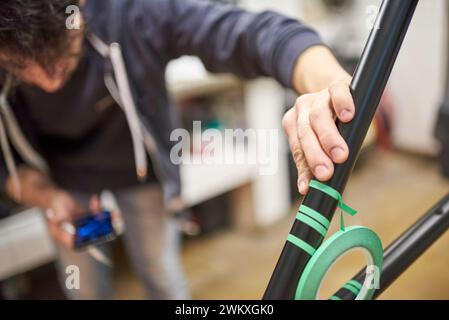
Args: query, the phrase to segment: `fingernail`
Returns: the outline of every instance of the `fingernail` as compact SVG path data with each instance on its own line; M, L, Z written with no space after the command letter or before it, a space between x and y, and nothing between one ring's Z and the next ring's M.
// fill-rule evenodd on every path
M353 114L350 110L346 109L344 110L340 113L340 115L341 119L345 120L349 120L353 115Z
M315 167L315 175L319 178L326 176L328 174L328 170L326 166L322 165Z
M331 155L334 161L338 161L340 159L344 157L344 151L343 149L339 147L336 147L331 150Z

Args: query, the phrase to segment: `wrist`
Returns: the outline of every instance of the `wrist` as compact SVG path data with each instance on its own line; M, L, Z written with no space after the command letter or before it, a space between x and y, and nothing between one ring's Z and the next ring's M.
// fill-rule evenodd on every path
M20 183L20 197L16 200L25 206L47 208L50 204L52 200L61 190L53 184L50 178L38 171L23 166L18 168L18 175ZM14 196L14 190L11 178L8 178L7 185L7 191L9 196Z
M340 65L332 53L327 47L321 46L316 46L310 48L299 57L294 72L294 88L302 94L322 91L332 85L333 83L343 81L349 84L351 81L351 77Z

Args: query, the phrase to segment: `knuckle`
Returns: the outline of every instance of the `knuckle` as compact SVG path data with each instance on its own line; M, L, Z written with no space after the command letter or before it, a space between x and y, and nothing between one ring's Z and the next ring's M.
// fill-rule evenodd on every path
M311 95L309 94L305 94L300 96L296 99L295 107L298 109L300 109L308 105L308 104L310 100Z
M347 84L340 80L334 82L329 86L329 90L328 88L329 94L331 94L333 96L339 94L342 90L346 89L347 85Z
M321 120L323 114L321 109L317 106L310 112L309 117L309 119L312 123L320 121L320 118Z
M327 131L320 134L320 140L324 148L329 149L337 145L337 140L334 133L330 131Z
M300 167L300 166L304 161L305 160L303 151L300 146L294 146L293 151L292 149L292 154L294 161L298 168Z
M319 165L323 163L324 162L320 160L320 158L315 155L309 155L308 160L308 165L310 168L314 168Z
M307 162L304 160L300 162L298 166L297 164L298 171L300 176L304 176L305 177L310 175L310 168L308 166Z
M338 87L338 83L337 82L333 82L329 87L328 89L329 93L329 94L333 96Z
M336 96L340 96L343 91L344 90L345 90L347 86L342 82L340 81L336 81L338 82L335 82L330 85L328 90L330 95L335 97Z
M298 129L298 138L300 142L305 142L303 141L307 139L307 133L309 130L310 126L307 124L302 124Z

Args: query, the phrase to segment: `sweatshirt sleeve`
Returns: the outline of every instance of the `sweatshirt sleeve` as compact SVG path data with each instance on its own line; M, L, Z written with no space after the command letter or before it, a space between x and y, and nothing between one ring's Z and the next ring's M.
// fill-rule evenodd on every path
M323 43L315 31L296 20L271 11L265 11L261 13L252 13L231 5L217 4L205 1L193 0L162 0L150 1L146 0L145 5L154 11L156 5L158 14L157 20L161 23L167 43L166 45L170 58L174 58L184 55L194 55L199 57L203 62L208 70L212 72L231 72L242 77L251 78L262 76L268 76L273 77L286 87L292 87L293 69L298 58L306 49ZM148 23L155 20L147 19Z

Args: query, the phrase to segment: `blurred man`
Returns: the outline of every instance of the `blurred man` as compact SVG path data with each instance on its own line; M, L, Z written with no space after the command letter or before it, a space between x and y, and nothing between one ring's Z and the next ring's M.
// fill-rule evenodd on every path
M4 187L8 194L25 205L42 207L47 213L50 233L59 245L60 275L64 281L66 266L73 265L80 267L81 289L66 292L72 298L97 299L111 298L110 268L96 261L86 254L73 252L73 235L63 230L64 223L73 221L90 207L93 212L99 208L95 195L105 189L113 190L123 212L126 229L124 243L133 265L151 297L157 299L187 299L189 294L179 258L179 234L167 214L182 209L178 168L170 161L170 133L177 128L176 116L168 98L164 75L168 61L183 55L197 55L211 72L230 72L245 78L270 76L303 95L284 118L284 125L298 169L298 186L300 193L306 194L311 174L324 181L333 176L333 163L342 163L348 158L348 150L335 125L335 115L343 122L351 121L355 112L349 89L350 78L313 30L294 20L273 12L250 13L234 7L189 0L86 0L1 0L0 5L0 66L3 70L2 111L0 135L5 163L1 170ZM67 28L67 8L74 5L83 8L79 28ZM108 255L108 246L99 246L100 250ZM8 139L15 146L11 151Z

